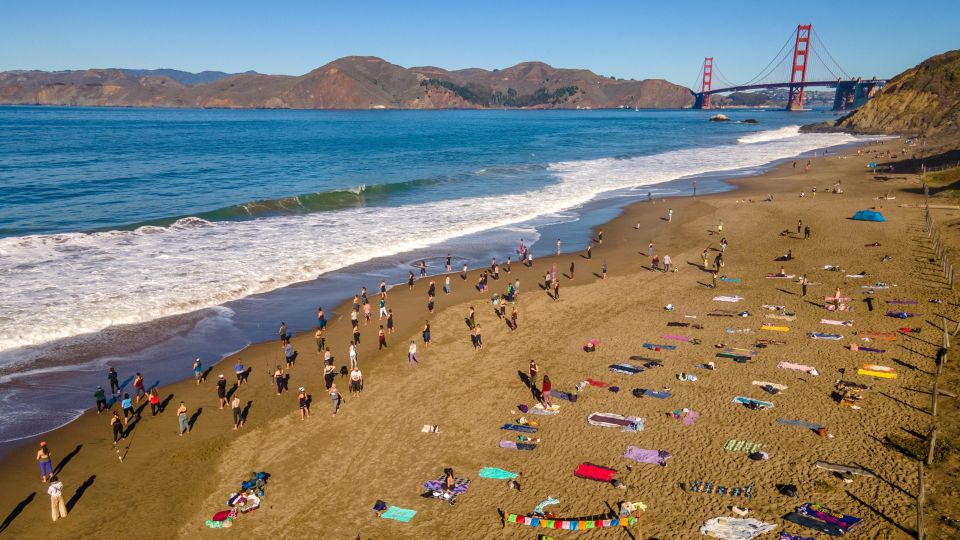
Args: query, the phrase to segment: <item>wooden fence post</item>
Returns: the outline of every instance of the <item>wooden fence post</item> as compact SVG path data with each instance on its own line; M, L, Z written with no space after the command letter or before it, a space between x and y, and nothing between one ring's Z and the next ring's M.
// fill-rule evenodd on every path
M923 517L923 509L925 494L923 462L918 459L918 476L919 490L916 501L916 507L917 513L916 520L916 534L918 540L923 540L924 536Z
M926 461L927 467L932 466L934 458L935 450L937 435L937 428L934 426L931 430L929 438L930 442L928 453Z

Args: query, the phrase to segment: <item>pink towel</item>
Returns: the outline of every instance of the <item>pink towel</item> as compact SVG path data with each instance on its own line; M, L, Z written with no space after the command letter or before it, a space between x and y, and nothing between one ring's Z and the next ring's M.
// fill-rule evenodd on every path
M696 411L688 411L681 421L682 425L694 425L697 421L699 419L700 413Z
M669 334L663 334L661 339L669 339L681 341L685 342L689 342L691 338L686 336L677 335Z

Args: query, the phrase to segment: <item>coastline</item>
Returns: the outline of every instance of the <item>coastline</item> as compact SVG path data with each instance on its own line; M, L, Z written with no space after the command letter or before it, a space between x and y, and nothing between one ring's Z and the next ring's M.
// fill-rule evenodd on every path
M56 460L68 455L66 451L82 441L67 464L71 482L67 492L80 485L83 475L73 472L74 468L90 471L114 465L117 470L98 472L94 475L96 496L112 501L119 494L102 486L123 486L130 473L122 470L133 468L144 478L155 479L158 473L145 468L159 465L158 469L177 470L183 480L194 486L210 484L206 491L188 491L172 502L166 496L153 501L148 494L124 492L138 508L152 509L165 515L150 514L149 526L155 531L178 531L178 535L196 534L203 531L196 528L202 525L194 520L184 523L183 518L197 513L199 507L205 514L211 500L221 499L224 486L198 479L216 470L216 476L230 478L246 473L227 457L240 457L242 463L267 462L256 466L269 470L271 460L280 457L275 452L262 456L258 443L252 443L250 432L276 433L278 429L290 429L294 410L287 398L272 399L268 378L271 364L280 363L278 344L274 341L252 345L238 353L252 369L251 382L257 388L241 387L240 391L246 401L252 392L254 404L242 443L234 440L225 420L210 419L216 414L212 380L199 387L191 381L181 381L162 388L161 396L172 394L176 399L170 402L173 409L180 399L186 398L188 403L195 403L210 411L199 416L197 433L192 434L192 449L179 449L170 454L164 449L177 442L173 436L175 423L171 409L163 413L159 419L144 418L134 431L127 459L120 466L111 454L105 417L87 411L76 421L44 436L55 450ZM576 312L565 311L560 320L576 320L577 312L608 309L590 299L602 283L595 277L589 277L589 272L596 271L599 257L608 256L611 262L609 282L622 287L632 287L630 280L639 274L639 268L646 260L636 252L644 252L648 235L658 239L657 244L675 251L678 263L699 250L687 244L685 236L660 240L665 234L665 223L662 219L665 208L674 208L676 226L683 226L702 223L709 227L715 216L714 204L722 202L728 206L731 200L754 199L757 203L741 203L762 210L765 203L758 202L768 193L774 193L776 201L794 195L799 181L806 178L805 183L814 181L824 188L831 183L826 176L821 176L819 169L835 157L814 159L813 173L805 176L789 171L786 164L780 164L763 175L732 180L737 189L732 192L694 198L664 199L653 204L640 202L629 205L614 220L602 226L607 232L605 247L597 246L591 264L584 260L580 252L535 260L533 270L522 269L516 263L510 277L521 276L521 332L529 325L544 325L533 312L528 312L527 296L542 297L542 292L535 286L548 266L557 262L558 274L565 272L570 261L577 263L577 275L589 278L578 277L571 288L565 287L563 292L571 291L573 302L580 304ZM375 352L375 333L371 335L371 327L366 327L360 350L360 362L370 386L369 392L380 392L379 388L405 385L396 378L403 369L399 367L407 336L416 336L424 317L425 293L419 280L412 293L401 286L390 289L388 306L399 305L396 337L391 337L391 347L385 355ZM302 355L293 371L292 387L305 382L314 395L318 413L303 436L330 438L324 444L329 448L349 449L348 456L376 441L363 440L360 446L351 440L351 429L342 427L328 434L317 432L319 420L325 421L327 404L323 398L311 334L298 334L293 341ZM465 305L472 303L478 306L487 329L501 324L489 315L489 294L479 295L472 290L478 271L473 269L466 280L454 277L454 294L447 298L442 295L437 299L441 309L429 316L431 320L444 319L439 326L445 329L453 327ZM18 488L2 496L3 507L11 507L24 497L22 491L36 482L30 457L25 450L3 458L0 467ZM91 534L95 531L117 531L118 522L108 523L100 513L112 507L113 502L106 502L100 510L86 498L77 503L83 511L70 516L74 518L63 524L78 534ZM345 363L348 325L339 319L331 322L328 340L332 344L337 366ZM455 386L458 392L464 391L463 382L456 380L462 372L456 366L441 366L430 351L421 349L426 364L442 372L431 374ZM51 525L22 515L11 524L11 531L30 531L41 534L45 531L52 531ZM455 357L463 352L460 335L437 332L437 347L450 349ZM469 392L482 395L485 402L498 394L499 387L491 381L477 380ZM409 459L421 449L432 455L439 449L427 443L415 443L398 454L397 459ZM294 454L319 460L318 466L335 464L343 455L314 455L306 449L296 449ZM407 411L405 431L419 423L430 422L429 411ZM251 523L260 528L270 527L270 518L254 516L237 525L245 528ZM231 355L211 371L212 379L221 371L230 376L227 368L238 355ZM291 502L296 490L293 485L278 489L278 499ZM443 426L450 431L464 430L472 437L475 430L469 425L452 423ZM357 488L364 501L370 496L398 498L402 496L391 494L372 494L362 485ZM787 185L768 186L761 184L774 178L794 180ZM367 395L359 400L348 399L344 412L349 413L352 406L360 406ZM42 514L43 504L32 503L28 514ZM506 286L506 281L491 281L494 293ZM381 528L375 536L407 533ZM293 478L279 474L274 482L292 483ZM397 411L384 411L390 421L398 421ZM779 218L764 212L764 223L771 223ZM342 314L350 310L346 303L338 306L335 311ZM639 223L641 232L628 236L634 223ZM348 457L349 462L367 471L368 466ZM359 506L353 494L348 494L350 507ZM537 313L542 315L542 298L536 298ZM568 390L574 379L563 380L563 389ZM383 526L382 522L367 525L367 534L371 534L371 527ZM573 342L588 337L578 334L570 337ZM366 421L381 422L368 415L375 411L367 411ZM346 515L353 517L361 515L355 508ZM435 526L441 525L435 520L426 522ZM775 231L760 227L768 235ZM367 287L373 292L376 284L372 283ZM849 159L851 150L841 154ZM146 435L135 436L141 431L147 431ZM246 447L250 453L238 451ZM153 437L144 443L144 436ZM438 290L443 281L437 280ZM502 334L502 329L491 333ZM776 263L764 262L771 267Z

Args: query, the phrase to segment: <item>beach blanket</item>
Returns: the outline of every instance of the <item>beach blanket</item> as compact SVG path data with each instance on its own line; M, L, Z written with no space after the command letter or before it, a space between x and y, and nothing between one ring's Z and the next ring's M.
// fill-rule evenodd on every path
M530 426L515 424L504 424L501 428L501 430L508 430L526 433L536 433L538 428Z
M724 445L724 450L735 452L742 452L750 454L751 453L757 452L764 446L760 443L757 443L746 440L729 439Z
M609 366L609 370L618 373L629 375L634 375L643 372L645 368L631 364L623 363L618 364L612 364Z
M732 311L728 310L713 310L707 314L708 316L723 317L733 317L737 316L737 312Z
M753 518L744 519L728 517L718 517L707 520L704 525L700 529L701 534L710 537L725 540L750 540L773 530L776 528L776 524L763 522Z
M693 344L699 343L699 340L687 336L668 334L662 334L660 338L687 342L697 342Z
M653 397L659 399L666 399L672 397L672 394L668 391L658 391L647 389L640 389L638 388L633 391L635 397L640 397L644 396Z
M745 298L738 296L724 296L720 295L722 296L717 296L713 298L714 301L729 302L739 302Z
M736 396L732 401L732 403L740 404L745 405L752 406L756 408L763 409L774 408L775 405L771 402L768 402L751 398L744 396Z
M603 482L610 482L617 471L613 469L596 465L589 463L580 463L574 473L574 475L580 478L588 479Z
M570 393L557 390L552 390L552 396L560 399L572 402L576 402L578 398L578 394L574 393Z
M778 418L777 422L783 425L803 427L808 429L815 430L815 431L821 429L823 426L813 423L795 419Z
M806 503L787 515L784 519L834 536L841 536L848 532L862 522L862 518L836 512L822 505L814 503ZM798 517L807 519L796 519Z
M846 276L844 277L856 279L863 278L867 275L865 274L846 274Z
M791 313L785 313L783 314L766 314L765 317L771 319L780 320L784 320L790 322L794 321L798 318L795 314Z
M554 415L559 414L560 405L552 405L546 408L542 403L538 403L531 408L530 409L530 413L540 415Z
M518 477L518 473L511 472L506 470L497 468L486 467L479 470L479 477L482 478L502 480L505 479L512 479Z
M519 514L508 513L504 515L504 522L549 529L576 530L583 530L599 528L626 526L627 527L633 526L637 523L637 518L632 516L623 518L615 518L599 520L577 519L549 519L544 517L517 515Z
M443 491L445 488L445 475L441 474L437 479L427 481L423 484L423 488L428 491ZM452 492L455 494L460 494L466 492L470 484L471 480L464 478L456 478Z
M766 387L772 388L780 391L784 391L788 388L786 385L775 383L763 381L752 381L751 385L752 384L757 386Z
M723 353L730 354L734 354L738 356L748 356L752 357L757 355L758 351L752 349L729 347L723 348Z
M525 450L531 451L535 449L537 445L530 443L518 443L514 441L501 440L499 443L500 448L508 449Z
M694 425L700 417L700 413L696 411L679 409L672 411L671 415L675 420L679 420L683 425Z
M657 464L662 466L666 466L666 460L673 456L669 452L661 450L643 449L633 446L628 446L626 451L623 457L634 460L640 463L653 464Z
M821 461L816 461L815 467L833 472L847 473L869 477L875 477L874 473L864 468L853 466L847 466Z
M644 428L644 419L639 417L627 416L611 413L602 413L596 412L588 415L588 423L595 426L620 428L624 431L642 431Z
M794 370L808 373L815 376L819 375L818 371L814 367L805 365L788 362L779 362L777 366L778 368Z
M759 328L762 330L774 331L783 332L789 332L789 327L783 326L777 326L764 324Z
M871 376L872 377L888 379L896 379L898 375L894 372L886 371L882 371L860 368L858 368L857 373L859 375Z
M826 319L822 319L819 321L823 324L842 326L852 326L855 322L852 320L845 320L845 321Z
M700 480L696 480L690 484L689 491L699 493L723 495L728 495L736 497L745 497L751 500L753 493L753 486L749 485L745 487L738 487L728 488L722 485L718 485L712 482L704 482Z
M671 351L676 350L676 346L672 345L657 344L649 343L644 343L642 347L649 350L658 351L664 350Z
M724 282L735 283L741 283L743 279L739 278L732 278L724 276L725 277L720 277L719 279Z
M409 522L417 513L415 510L402 508L395 506L390 506L384 513L380 515L381 518L399 521L405 523Z
M889 317L904 319L913 317L922 315L918 313L905 312L899 311L888 311L885 315Z
M768 273L766 276L767 279L791 279L795 278L795 274L772 274Z
M560 503L560 500L549 496L547 498L536 505L533 512L536 515L541 516L545 514L545 507L555 505Z
M608 383L588 378L587 380L586 378L586 383L590 385L590 386L599 387L603 388L608 386Z
M741 354L721 352L716 355L717 357L724 358L728 358L738 363L746 363L753 359L751 356L741 355Z
M832 340L843 340L843 335L838 334L826 333L815 332L807 334L813 339Z

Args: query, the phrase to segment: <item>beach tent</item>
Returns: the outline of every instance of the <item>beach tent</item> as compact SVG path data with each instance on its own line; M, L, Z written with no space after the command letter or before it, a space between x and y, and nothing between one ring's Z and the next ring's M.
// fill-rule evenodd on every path
M854 220L866 221L885 222L886 220L884 216L880 212L873 210L863 210L856 212L852 218Z

